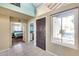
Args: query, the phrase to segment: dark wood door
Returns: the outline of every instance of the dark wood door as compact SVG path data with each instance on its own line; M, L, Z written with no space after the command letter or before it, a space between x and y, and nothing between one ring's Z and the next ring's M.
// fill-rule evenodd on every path
M36 45L41 48L41 49L46 50L46 36L45 33L46 35L45 27L46 23L45 25L46 20L45 19L47 18L43 17L45 18L38 19L36 22Z

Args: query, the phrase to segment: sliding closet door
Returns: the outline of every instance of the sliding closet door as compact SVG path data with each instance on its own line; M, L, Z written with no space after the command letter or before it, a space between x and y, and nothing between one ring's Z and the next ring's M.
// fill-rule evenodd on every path
M41 48L41 49L46 50L46 41L45 28L45 22L46 22L45 18L40 18L42 19L38 19L36 22L36 45Z

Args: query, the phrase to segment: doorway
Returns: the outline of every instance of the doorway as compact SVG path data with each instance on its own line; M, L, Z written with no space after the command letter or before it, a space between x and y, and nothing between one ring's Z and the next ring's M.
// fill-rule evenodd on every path
M45 25L46 21L46 18L44 17L45 18L38 19L36 22L36 46L40 47L41 49L46 50L46 34L45 36L46 32L45 30L46 24Z
M19 44L17 43L24 42L23 37L23 30L22 26L23 26L21 22L11 22L11 28L12 40L12 45Z
M30 23L30 41L34 46L34 23L32 23L34 22Z

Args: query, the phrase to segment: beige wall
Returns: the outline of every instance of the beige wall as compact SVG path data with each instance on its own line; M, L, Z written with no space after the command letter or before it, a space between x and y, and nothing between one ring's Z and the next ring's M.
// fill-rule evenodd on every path
M5 16L0 14L0 51L7 49L11 46L11 42L10 44L11 41L10 34L10 21L8 16Z
M38 16L48 12L51 11L44 3L43 5L37 8L37 12L36 16Z
M12 41L11 34L12 36L11 31L11 22L18 22L18 19L10 19L10 17L9 16L1 15L0 13L0 52L5 50L11 47L12 45ZM24 32L23 36L25 36L23 38L26 44L28 41L28 24L26 20L24 20L22 21L23 25L23 34Z
M28 23L23 23L23 40L26 42L24 43L28 43Z
M28 42L28 23L27 23L29 19L33 18L30 16L19 13L18 13L14 11L3 8L0 8L0 51L3 50L7 49L12 46L12 41L11 34L12 36L11 31L11 22L19 22L20 20L18 19L22 19L23 27L23 34L24 32L23 36L25 36L23 38L26 43ZM3 14L3 15L2 16L2 14ZM5 16L6 15L8 16ZM11 16L13 17L10 17Z
M51 29L50 25L51 27L50 19L50 15L55 13L63 11L69 9L77 7L79 7L79 4L68 4L66 5L60 7L60 8L53 11L53 9L51 12L41 15L38 17L36 19L44 17L46 17L46 50L54 53L58 55L79 55L79 48L75 50L75 49L70 48L63 46L55 44L51 42ZM78 44L79 46L79 43Z

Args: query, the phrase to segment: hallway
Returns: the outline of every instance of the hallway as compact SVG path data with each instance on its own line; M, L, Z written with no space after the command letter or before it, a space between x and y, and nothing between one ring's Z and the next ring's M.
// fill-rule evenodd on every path
M13 46L13 47L6 51L0 53L0 56L52 56L52 55L45 51L37 47L33 46L33 42L29 43L31 44L26 44L21 42L17 44Z
M79 56L79 3L67 3L69 4L65 3L0 3L0 56L50 56L51 54L56 56L58 55L59 56ZM23 38L18 38L21 37ZM30 42L32 43L29 43Z

